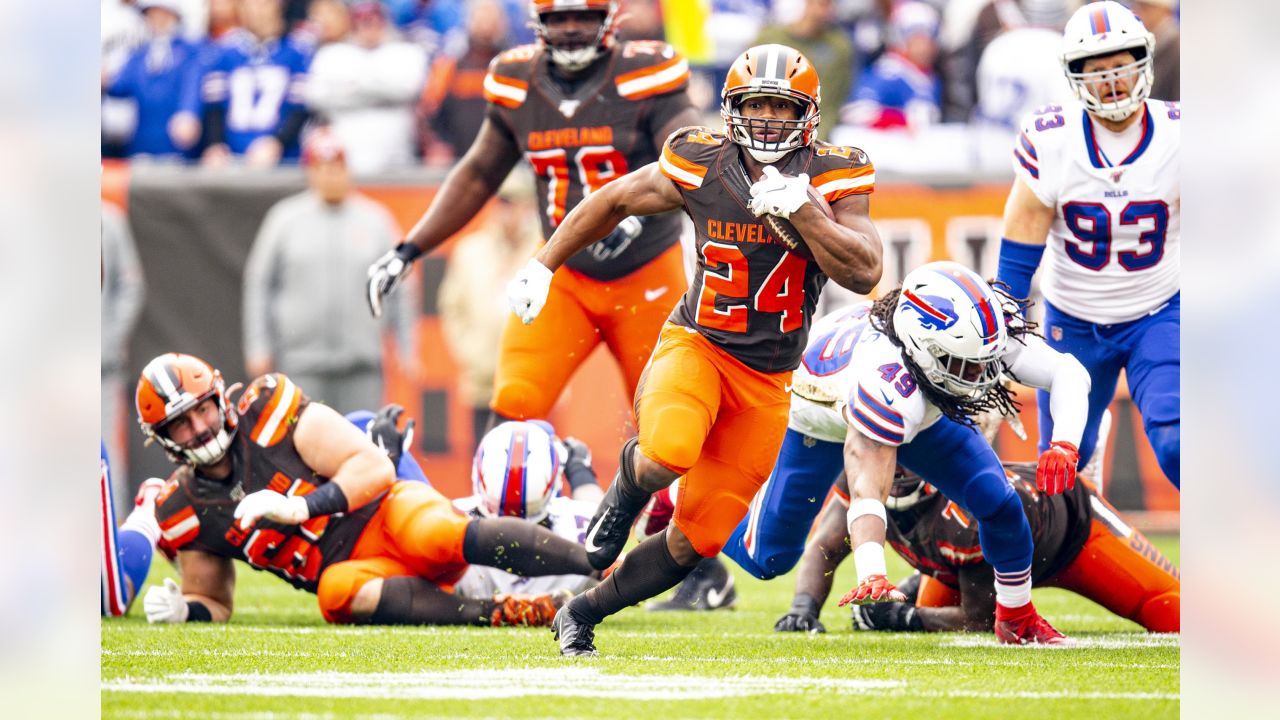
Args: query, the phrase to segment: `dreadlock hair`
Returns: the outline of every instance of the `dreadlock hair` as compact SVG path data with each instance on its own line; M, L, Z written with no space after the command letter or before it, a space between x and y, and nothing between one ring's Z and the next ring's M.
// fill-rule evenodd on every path
M894 345L903 350L902 359L908 371L917 381L917 386L929 401L946 417L967 426L976 427L975 415L994 410L1005 416L1016 416L1021 406L1003 383L997 382L982 396L976 399L956 397L936 387L925 379L925 373L912 359L894 330L893 319L900 293L899 288L889 292L874 302L869 315L873 327L887 336ZM1039 335L1034 331L1038 324L1025 320L1025 311L1030 305L1029 300L1016 298L1010 293L1005 283L997 281L990 284L1002 302L1008 336L1012 340L1027 335ZM1019 379L1000 361L1006 374L1015 380ZM1008 321L1016 316L1016 322Z

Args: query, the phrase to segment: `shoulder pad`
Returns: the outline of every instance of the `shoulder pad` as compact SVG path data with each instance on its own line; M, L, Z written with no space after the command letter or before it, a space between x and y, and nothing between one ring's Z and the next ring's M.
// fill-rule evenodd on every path
M307 401L301 390L285 374L273 373L258 378L251 383L237 404L237 411L240 416L241 431L247 433L249 440L263 447L270 447L281 441L295 427L299 415Z
M663 41L627 41L618 51L618 56L615 62L615 87L620 97L633 101L682 90L686 87L690 78L690 72L687 60L670 45Z
M514 47L501 53L492 60L483 82L484 96L487 101L508 108L520 107L526 99L534 61L538 54L540 48L533 43Z
M200 525L199 517L185 493L177 493L184 472L189 476L189 468L180 468L166 483L156 501L156 519L160 529L162 541L175 551L198 537Z
M858 148L850 146L839 146L819 141L813 144L814 159L810 171L810 183L830 204L850 195L873 193L875 180L874 166L865 152Z
M683 189L690 190L699 188L711 164L727 140L726 136L723 132L700 126L692 126L678 129L670 135L664 143L658 167L663 174Z

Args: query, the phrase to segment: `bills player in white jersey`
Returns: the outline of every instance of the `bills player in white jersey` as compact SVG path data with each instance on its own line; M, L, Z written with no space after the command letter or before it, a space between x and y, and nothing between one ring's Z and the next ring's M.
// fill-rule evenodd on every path
M1008 415L1016 411L1000 375L1050 391L1049 405L1056 423L1051 447L1039 457L1037 486L1052 495L1074 486L1077 444L1085 423L1089 376L1072 356L1052 350L1017 314L1018 307L963 265L935 261L910 272L900 289L875 302L839 311L815 325L801 366L794 374L789 426L775 469L722 551L754 575L765 580L789 571L802 555L805 539L826 494L842 470L847 474L852 498L848 519L859 583L840 603L900 600L903 595L887 580L884 553L886 502L898 463L925 478L978 520L983 555L995 568L997 604L995 632L1002 642L1060 644L1066 639L1039 616L1031 602L1032 537L1020 502L992 449L974 423L975 414L994 410Z
M587 446L574 438L559 439L550 425L539 421L501 423L483 437L472 465L473 495L455 500L453 505L463 512L480 517L520 517L545 526L561 537L580 544L584 543L587 526L596 508L591 504L561 496L561 486L571 475L576 485L596 482ZM454 587L457 594L474 598L490 598L497 594L521 593L541 595L565 591L576 594L596 584L597 579L586 575L559 575L528 577L512 574L495 567L472 565Z
M1061 62L1079 102L1049 106L1026 118L1015 141L1012 162L1017 176L1006 204L998 276L1017 297L1027 297L1035 269L1044 261L1041 289L1046 300L1044 331L1051 346L1075 356L1090 372L1093 383L1079 460L1083 467L1095 450L1101 418L1114 395L1120 370L1125 370L1130 392L1143 417L1146 433L1162 470L1176 487L1180 482L1180 191L1179 176L1180 110L1177 104L1148 98L1153 79L1154 38L1129 9L1111 0L1084 5L1071 17L1064 31ZM1054 426L1042 393L1040 403L1041 450L1047 447Z

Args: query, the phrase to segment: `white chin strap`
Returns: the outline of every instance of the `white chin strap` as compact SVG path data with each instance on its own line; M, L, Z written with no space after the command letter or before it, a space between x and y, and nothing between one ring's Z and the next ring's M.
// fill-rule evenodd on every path
M748 153L756 160L762 163L771 164L780 160L792 150L790 149L785 150L765 151L749 147L745 147Z
M221 428L212 439L197 448L184 448L182 452L186 458L196 465L208 465L218 462L225 455L231 444L231 439L225 428Z

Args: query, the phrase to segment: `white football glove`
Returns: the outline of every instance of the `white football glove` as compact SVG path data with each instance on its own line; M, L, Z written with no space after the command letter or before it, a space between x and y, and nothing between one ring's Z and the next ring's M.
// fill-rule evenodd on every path
M189 610L180 588L172 578L165 578L163 585L153 585L148 588L143 601L144 612L149 623L181 623L186 622Z
M764 179L752 186L752 196L750 208L757 217L767 214L786 219L808 201L809 176L804 173L794 177L782 176L777 169L770 165L764 168Z
M531 259L525 267L521 269L507 286L507 297L510 308L528 326L537 316L546 303L553 272L535 259Z
M233 517L239 521L239 529L245 530L264 517L271 521L283 524L295 525L305 521L310 517L305 499L300 496L287 496L269 489L254 492L242 499L233 513Z

